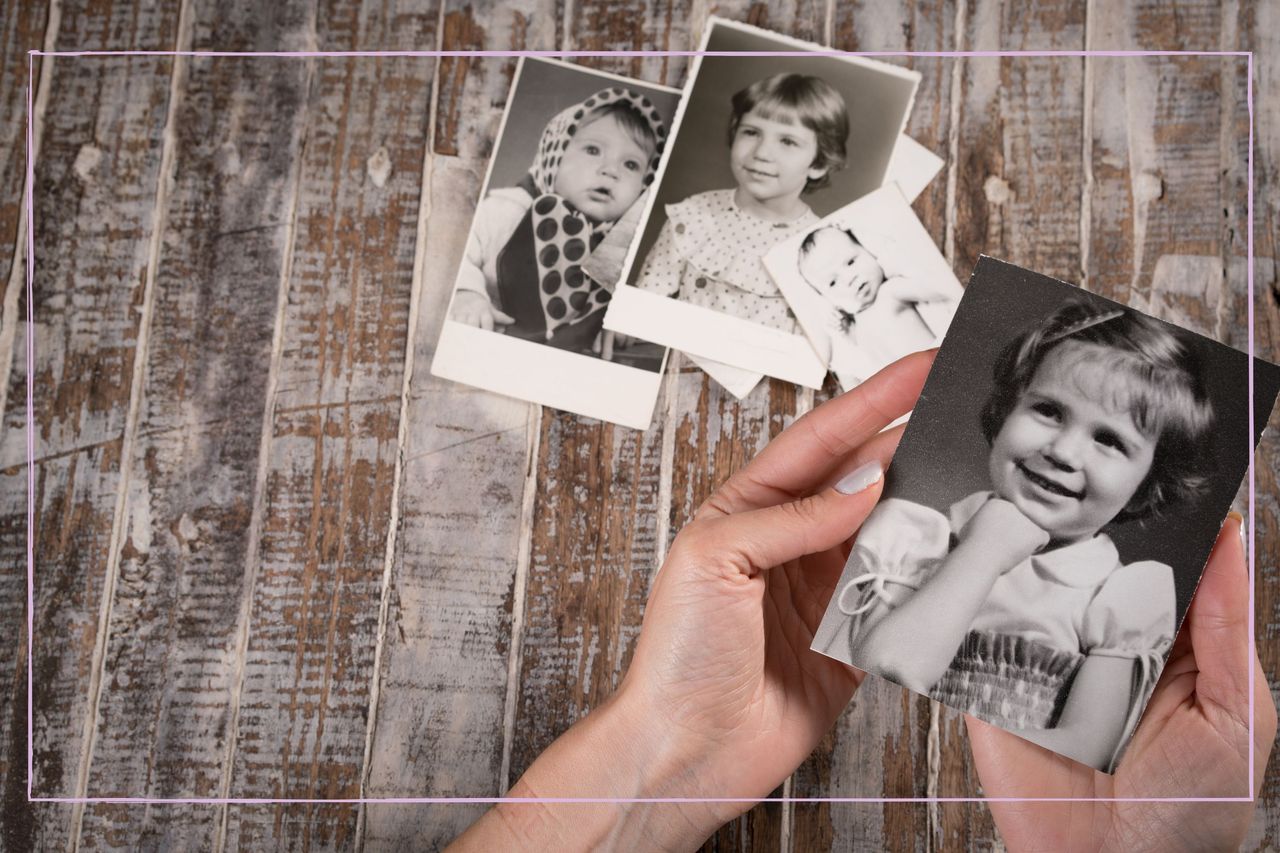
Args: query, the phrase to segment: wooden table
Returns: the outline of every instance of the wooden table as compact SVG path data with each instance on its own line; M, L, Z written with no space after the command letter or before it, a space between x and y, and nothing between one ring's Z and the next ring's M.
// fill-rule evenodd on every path
M508 58L233 58L61 57L36 63L34 220L34 793L38 796L333 798L498 795L555 736L611 692L632 653L650 579L673 535L714 487L788 423L824 397L773 381L739 404L676 358L649 430L638 433L434 380L427 368L515 64ZM1239 0L1146 4L945 0L715 4L682 0L351 1L6 2L0 31L0 244L4 249L0 488L0 655L5 703L0 719L3 849L421 849L441 846L482 811L476 805L27 804L26 462L25 109L28 49L356 50L691 49L711 12L852 50L1226 49L1254 51L1255 344L1259 354L1280 357L1276 184L1280 167L1280 6ZM963 280L980 252L1003 257L1154 312L1244 349L1248 343L1246 61L1243 57L918 59L898 58L924 75L908 131L948 162L914 207ZM800 796L971 796L980 793L959 715L871 678L836 728L779 793ZM755 809L709 841L714 849L987 849L1000 846L986 807L964 804L770 804ZM1257 457L1257 632L1271 683L1280 671L1279 442L1271 435ZM587 57L585 64L677 86L687 58ZM1247 849L1274 849L1280 832L1280 773L1270 770Z

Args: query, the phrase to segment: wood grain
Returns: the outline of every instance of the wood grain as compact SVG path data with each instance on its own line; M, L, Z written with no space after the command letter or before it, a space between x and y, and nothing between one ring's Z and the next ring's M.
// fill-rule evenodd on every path
M1084 110L1084 60L1060 57L966 58L962 73L955 184L955 243L953 264L964 281L979 253L990 254L1068 281L1081 280L1080 216ZM971 3L961 41L966 50L1080 50L1085 46L1085 6L1069 2L1045 2L1032 5L1006 2ZM938 796L982 796L982 790L971 760L962 714L939 706L935 726L940 761L936 785ZM940 803L935 845L994 844L999 840L985 803Z
M433 149L422 178L429 194L420 213L418 273L421 283L400 502L400 517L380 669L381 688L365 789L366 796L494 796L505 792L504 738L515 621L519 621L518 564L527 521L525 492L538 430L536 407L434 378L428 371L514 70L514 60L495 58L440 63ZM514 3L451 4L445 8L441 48L550 49L556 37L554 5L537 0ZM370 805L365 809L364 849L439 849L483 813L484 805L436 805Z
M880 678L868 677L833 730L795 776L794 794L801 797L834 797L927 796L931 791L928 745L930 702ZM815 804L796 804L792 836L792 849L916 849L928 845L936 812L916 804ZM955 49L956 8L953 2L892 3L865 2L836 6L833 46L848 50L896 50L937 51ZM914 68L923 75L907 128L908 134L944 158L948 156L954 60L927 58L890 58L885 61ZM943 246L947 225L947 177L945 172L936 177L913 207L939 246ZM968 276L958 270L962 282Z
M119 553L87 791L92 796L218 797L223 793L247 604L252 585L264 409L275 359L272 344L295 199L309 63L290 59L224 60L199 56L183 64L171 131L175 134L173 185L164 208L153 304L143 308L152 318L143 376L137 443L125 462L130 468ZM80 848L213 847L221 810L211 806L135 808L100 804L85 809ZM191 8L192 44L196 49L300 48L313 43L315 7L310 1L263 5L247 2L209 4Z
M76 791L103 582L120 481L120 449L127 416L139 319L135 310L143 291L170 72L167 58L63 62L52 68L33 198L36 216L35 339L38 343L34 367L36 554L34 668L34 790L37 795L72 795ZM0 446L0 517L0 550L4 577L0 623L9 637L25 635L26 519L26 329L19 326L7 341L14 348ZM71 808L26 805L26 637L2 654L7 704L1 717L5 758L3 844L11 850L65 845ZM177 9L136 10L123 5L66 3L54 46L104 47L109 39L123 47L164 48L173 45ZM15 303L19 317L27 313L25 297Z
M1240 3L1237 17L1223 20L1224 46L1254 51L1254 186L1254 286L1250 294L1242 249L1247 251L1247 210L1241 206L1242 195L1247 205L1247 160L1247 124L1243 128L1240 113L1245 93L1240 67L1229 76L1223 92L1233 106L1229 128L1227 175L1231 202L1227 217L1230 299L1225 322L1225 339L1238 348L1247 349L1249 304L1254 308L1254 352L1273 362L1280 360L1280 279L1276 278L1280 256L1280 210L1275 199L1280 180L1280 65L1274 45L1280 24L1280 10L1273 5ZM1255 625L1257 645L1273 703L1280 699L1280 506L1277 496L1280 491L1280 441L1277 437L1280 418L1272 417L1255 461L1256 495L1253 541L1255 548ZM1243 849L1260 852L1280 847L1280 772L1274 755L1268 768L1256 768L1262 780L1257 813Z
M317 62L308 96L289 290L281 333L284 338L266 472L265 501L272 508L262 530L229 793L230 797L352 798L361 792L382 585L392 511L422 165L426 149L434 62L420 59L334 58ZM358 810L354 805L230 808L223 845L228 849L346 848L354 845ZM324 50L417 49L434 43L438 9L372 1L361 4L325 3L318 9L316 42Z

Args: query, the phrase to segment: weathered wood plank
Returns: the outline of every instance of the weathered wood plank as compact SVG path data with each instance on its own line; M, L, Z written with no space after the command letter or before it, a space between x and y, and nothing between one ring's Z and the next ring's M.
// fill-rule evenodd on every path
M1280 281L1277 277L1277 261L1280 257L1280 210L1275 199L1280 182L1280 63L1276 60L1280 41L1280 10L1273 4L1236 3L1223 6L1222 48L1254 51L1254 100L1254 287L1251 300L1247 279L1248 117L1246 109L1248 63L1243 57L1224 67L1223 175L1227 214L1224 226L1224 251L1229 291L1219 316L1222 339L1238 348L1248 350L1250 300L1254 311L1253 342L1256 354L1271 361L1280 361ZM1280 700L1280 575L1280 438L1280 417L1271 419L1255 460L1255 619L1256 641L1273 702ZM1273 756L1269 767L1257 769L1263 780L1254 822L1242 849L1261 852L1280 846L1280 762ZM1247 507L1247 488L1238 504Z
M308 97L294 247L265 489L270 515L264 520L229 793L232 797L351 798L361 793L382 584L391 519L423 157L427 143L433 60L350 58L319 61ZM358 810L352 805L233 807L226 816L225 849L349 848L354 845ZM437 7L406 8L379 0L362 4L324 3L317 13L317 43L323 50L420 49L436 42Z
M418 273L421 284L399 509L400 517L381 656L379 697L365 787L366 796L494 796L504 792L503 739L519 581L517 566L526 514L526 480L534 463L529 451L538 431L536 407L431 377L429 367L513 74L514 59L443 59L438 69L434 145L422 177L426 197L420 214ZM539 0L514 3L448 4L439 41L443 49L550 49L558 42L556 4ZM365 849L439 849L484 811L484 805L367 805L362 839Z
M869 677L856 693L851 707L795 777L794 794L799 797L888 796L925 796L930 792L927 747L931 703L879 678ZM793 849L918 849L928 847L931 811L914 804L821 804L796 804L791 835ZM955 50L956 3L945 0L904 4L866 0L855 4L838 4L835 11L833 46L848 50ZM914 68L923 75L906 131L940 156L948 156L954 60L901 58L885 60ZM943 245L947 224L947 182L945 173L939 175L914 204L915 211L939 246Z
M19 298L25 287L28 120L38 148L43 101L38 98L42 68L40 62L28 63L27 50L44 47L48 36L56 39L57 17L47 29L48 7L13 5L5 8L0 23L0 79L4 79L3 105L0 109L0 418L7 408L16 329L23 320ZM26 801L26 715L28 635L25 628L27 563L25 551L12 550L26 543L26 467L18 478L0 474L0 484L19 490L0 499L0 627L17 640L0 653L0 850L23 849L33 844L37 817ZM47 820L64 820L69 808L44 809L41 817ZM28 97L34 114L28 114Z
M36 555L34 669L34 792L37 796L74 795L82 748L99 608L120 479L120 451L127 415L138 331L137 305L143 292L171 68L165 57L65 62L50 68L35 189L35 339L38 345L34 364ZM26 524L26 329L19 324L7 341L12 362L0 441L0 623L6 636L25 638L7 646L0 660L7 688L0 732L4 755L3 847L15 850L64 846L72 809L62 806L27 806ZM51 23L54 47L169 48L173 43L178 14L175 8L139 10L115 4L71 3L61 5L62 26ZM15 320L26 316L26 297L11 294ZM25 152L16 161L25 172ZM13 45L17 51L42 45Z
M967 58L963 69L956 169L955 253L953 264L964 281L979 253L991 254L1062 279L1080 281L1082 265L1080 231L1084 117L1084 63L1079 58ZM988 50L1082 49L1085 44L1085 6L1070 2L1046 2L1030 5L993 0L971 4L961 42L965 49ZM940 760L936 785L939 796L972 796L981 794L961 714L939 706L936 736ZM995 829L985 804L939 804L936 845L985 845L997 843Z
M136 446L125 462L130 468L119 560L86 792L92 796L218 797L225 791L232 721L255 546L264 409L274 366L273 339L292 223L309 63L291 59L222 59L197 57L184 64L171 130L175 135L173 185L165 204L153 304L144 308L153 317L146 356ZM214 843L221 809L206 806L138 808L97 804L84 810L80 848L211 848ZM314 43L314 3L239 3L202 4L191 9L193 48L234 50L304 47Z

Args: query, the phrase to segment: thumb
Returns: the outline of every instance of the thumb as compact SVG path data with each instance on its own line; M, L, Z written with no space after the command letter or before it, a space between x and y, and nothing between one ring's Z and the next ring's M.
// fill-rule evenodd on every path
M1192 646L1199 673L1196 679L1197 698L1210 702L1247 724L1250 673L1254 666L1254 653L1248 642L1248 577L1242 537L1242 520L1232 512L1222 527L1189 610L1188 621Z
M516 322L515 318L507 314L496 308L491 308L491 314L492 312L494 322L506 325L512 324Z
M701 551L745 575L750 576L806 555L830 549L848 540L862 524L879 499L883 478L883 470L879 460L872 460L850 472L833 486L817 494L787 503L703 520L698 543Z

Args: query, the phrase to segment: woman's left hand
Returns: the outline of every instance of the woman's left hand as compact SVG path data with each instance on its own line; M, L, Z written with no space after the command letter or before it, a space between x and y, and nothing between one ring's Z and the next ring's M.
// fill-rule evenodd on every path
M843 568L853 535L879 499L882 476L902 431L879 432L913 407L932 362L932 352L915 354L895 363L853 390L804 415L717 490L676 537L653 585L634 659L618 692L553 744L511 790L509 797L736 798L736 802L558 808L504 802L461 839L477 848L506 844L546 847L692 847L780 785L813 750L847 704L864 674L808 648Z

